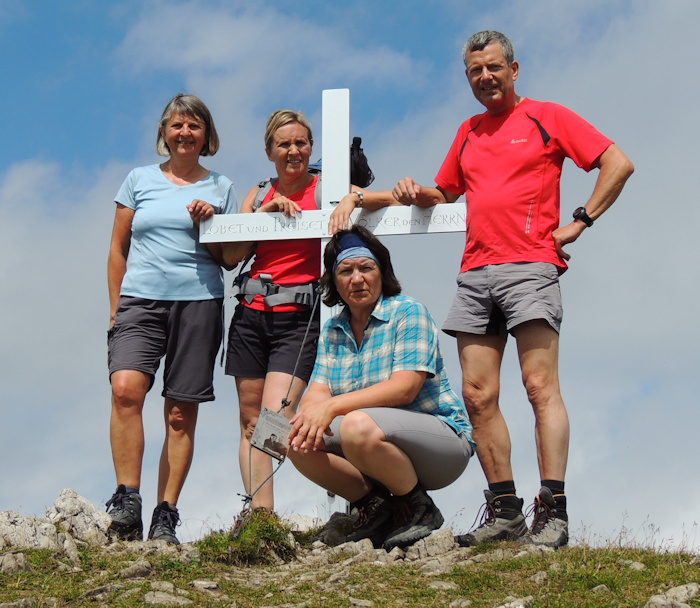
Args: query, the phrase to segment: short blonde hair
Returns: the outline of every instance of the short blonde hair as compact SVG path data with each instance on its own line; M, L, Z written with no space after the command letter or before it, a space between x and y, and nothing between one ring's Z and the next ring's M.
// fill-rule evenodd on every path
M202 156L214 155L219 149L219 138L210 112L206 105L197 96L179 93L172 98L163 111L159 125L156 146L156 153L162 156L170 156L170 151L162 135L162 131L173 114L181 114L199 120L204 123L206 140L200 154Z
M307 129L310 144L313 146L313 138L311 126L306 116L300 111L296 111L285 109L276 110L269 116L266 127L264 139L266 153L270 153L275 132L280 128L288 124L297 123L301 125Z

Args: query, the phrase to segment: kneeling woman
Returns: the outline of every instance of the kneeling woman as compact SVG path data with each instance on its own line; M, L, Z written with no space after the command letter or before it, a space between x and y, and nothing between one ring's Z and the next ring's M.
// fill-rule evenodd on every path
M345 304L344 309L325 325L319 343L317 359L308 390L291 422L289 457L301 473L324 488L349 500L359 516L348 540L371 539L375 547L393 548L412 544L442 526L443 516L425 491L444 487L455 481L464 470L474 450L470 425L463 405L449 385L439 348L436 325L425 307L410 297L400 295L401 287L394 274L388 250L367 229L357 226L336 233L324 251L325 272L321 280L325 305Z

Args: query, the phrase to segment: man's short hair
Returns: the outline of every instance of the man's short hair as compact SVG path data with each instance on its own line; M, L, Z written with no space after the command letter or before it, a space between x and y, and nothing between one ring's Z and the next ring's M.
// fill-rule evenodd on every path
M467 60L468 53L482 50L487 46L494 43L500 44L504 55L509 66L514 62L514 49L512 44L508 37L498 31L490 30L485 30L476 33L471 36L466 43L463 49L462 55L465 66L468 67Z

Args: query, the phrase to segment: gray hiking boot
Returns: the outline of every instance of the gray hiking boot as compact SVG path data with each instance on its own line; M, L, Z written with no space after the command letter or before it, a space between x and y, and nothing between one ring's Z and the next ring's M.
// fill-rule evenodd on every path
M392 528L393 520L393 505L388 494L372 490L369 494L351 505L353 510L357 510L357 518L353 525L353 531L345 538L345 542L358 541L367 538L371 540L375 548L379 548Z
M389 534L383 544L383 548L387 551L391 551L395 547L406 547L429 535L442 526L444 519L441 513L425 490L421 486L420 490L406 499L396 501L394 505L394 528Z
M171 544L179 545L180 543L175 534L175 529L180 520L177 508L173 505L165 501L155 507L153 514L148 536L148 540L163 540Z
M126 489L124 485L119 485L111 498L107 501L106 506L112 521L108 529L108 535L112 538L131 541L134 540L141 541L143 537L142 508L142 496L138 493L126 493Z
M484 490L486 501L481 510L481 520L478 526L470 532L456 537L459 546L468 547L481 543L505 540L515 540L524 536L528 530L522 510L523 500L514 495L501 495L497 496L489 490Z
M568 532L568 517L566 513L566 499L563 494L554 496L549 488L542 487L532 506L528 510L528 514L533 512L534 516L530 530L522 540L523 544L530 544L558 548L566 545L569 539Z

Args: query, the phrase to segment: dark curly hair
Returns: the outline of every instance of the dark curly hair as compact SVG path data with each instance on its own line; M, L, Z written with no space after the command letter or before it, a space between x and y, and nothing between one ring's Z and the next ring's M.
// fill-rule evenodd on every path
M367 229L358 225L354 225L348 230L338 231L331 239L325 248L323 257L325 270L319 282L324 305L331 306L344 303L337 290L334 279L334 264L340 252L340 239L347 234L354 234L360 237L370 251L374 254L377 259L381 274L382 282L382 293L384 297L390 297L401 293L401 285L394 273L388 249Z

